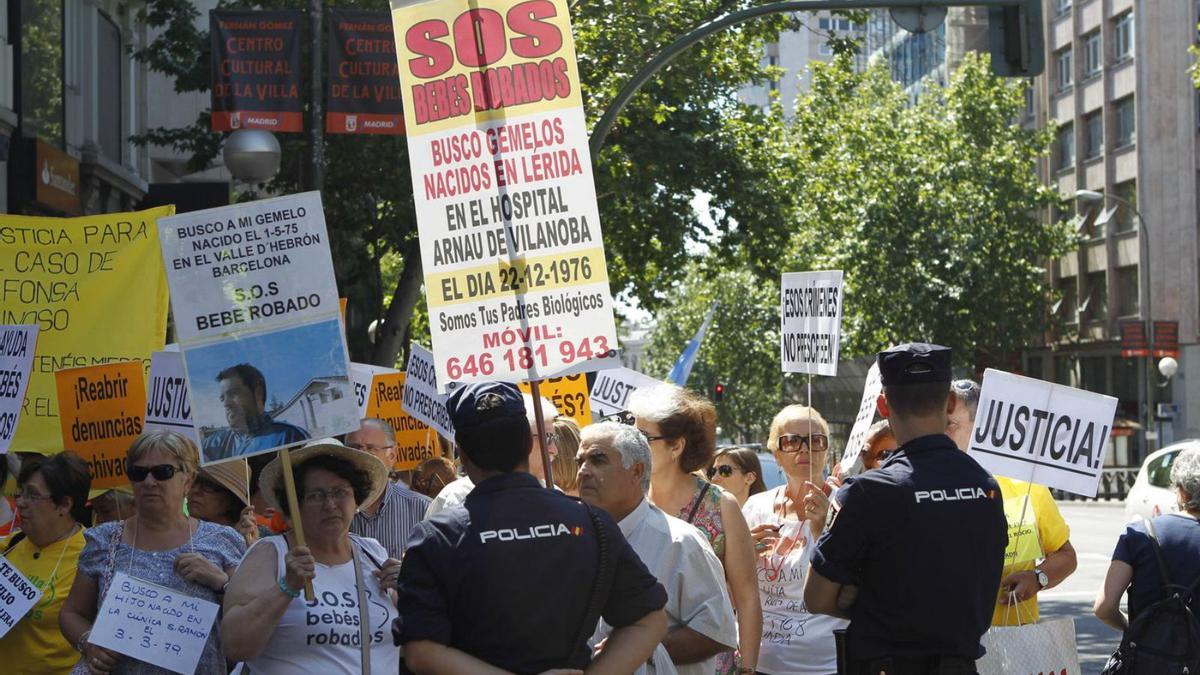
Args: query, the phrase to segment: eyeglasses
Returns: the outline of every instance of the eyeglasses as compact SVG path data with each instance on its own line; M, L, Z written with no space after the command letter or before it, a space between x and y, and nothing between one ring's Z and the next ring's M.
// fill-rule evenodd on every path
M718 474L722 477L726 478L731 477L736 470L732 465L722 465L718 466L709 467L706 474L710 480Z
M26 501L50 500L53 499L53 495L45 495L34 492L32 492L27 488L16 495L16 499L22 499Z
M147 476L152 475L156 481L161 482L169 480L177 473L182 471L178 467L168 464L161 464L149 467L138 465L131 465L128 469L128 477L133 482L141 482L145 480Z
M391 449L396 446L393 444L378 446L370 444L349 444L346 446L353 449L370 453L380 453Z
M204 478L197 478L193 483L193 487L198 490L210 494L216 494L223 490L224 488L218 484Z
M603 421L612 421L631 426L635 425L636 418L630 411L619 411L603 418Z
M668 438L668 436L660 435L650 435L643 431L639 430L648 443L651 443L658 440L662 440Z
M810 435L788 434L781 435L778 439L779 450L786 453L805 452L822 452L828 450L828 437L824 434L815 433Z
M353 496L353 490L348 488L339 487L331 490L315 490L308 492L303 495L303 499L306 504L314 506L324 505L327 501L332 500L335 504L343 502Z
M549 432L545 434L545 442L549 445L557 445L559 441L560 437L557 432Z

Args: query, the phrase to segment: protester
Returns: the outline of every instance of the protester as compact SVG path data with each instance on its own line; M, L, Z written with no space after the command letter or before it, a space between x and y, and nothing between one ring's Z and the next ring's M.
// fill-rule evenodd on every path
M1170 584L1186 588L1200 580L1200 450L1188 449L1181 452L1171 465L1170 480L1179 504L1179 512L1161 515L1150 520L1130 524L1118 540L1110 565L1094 606L1094 613L1101 621L1119 631L1123 631L1146 610L1164 597L1161 572L1150 537L1151 527L1157 539ZM1193 615L1200 619L1200 593L1194 593L1187 604ZM1120 611L1121 598L1128 590L1128 617Z
M651 465L650 448L644 437L634 428L614 422L605 422L584 428L579 452L578 483L582 500L589 505L603 509L616 521L633 550L667 591L668 634L655 652L655 664L649 670L639 668L638 673L664 673L673 670L684 675L713 675L717 654L735 648L737 644L736 625L721 566L707 541L696 528L665 514L644 497L650 483ZM610 628L602 623L593 640L597 643L607 637Z
M414 474L412 484L413 490L432 499L437 497L446 485L454 481L457 476L457 468L453 460L445 457L433 457L421 463Z
M467 495L474 489L474 483L469 475L465 475L450 483L435 497L425 513L426 519L445 509L463 504ZM544 485L544 471L541 453L541 437L536 428L536 422L533 397L528 394L522 394L527 418L529 422L532 439L526 471ZM542 396L540 401L544 423L549 429L558 418L559 414L553 403ZM547 434L547 450L552 462L558 451L553 434Z
M108 490L96 490L91 492L92 520L93 526L129 518L137 513L131 486L121 486Z
M576 457L580 443L581 430L578 424L574 419L564 416L560 416L554 421L553 430L553 443L557 450L557 454L553 459L552 464L555 486L565 494L572 496L579 496L577 485L578 466L576 462Z
M401 559L404 554L406 541L414 525L422 519L431 499L389 480L382 493L378 498L366 504L354 515L350 531L359 536L373 539L382 545L390 558ZM346 445L353 449L365 452L375 457L388 469L396 464L396 446L394 429L385 421L374 418L364 418L360 423L360 429L346 435Z
M0 663L6 672L33 675L67 673L78 660L78 655L59 629L59 613L75 578L79 557L84 545L84 530L88 517L86 504L91 480L86 463L72 452L63 452L53 456L30 458L23 463L17 478L18 495L16 502L21 515L22 531L8 537L0 546L3 556L42 593L32 611L19 619L14 627L0 639Z
M996 475L1003 499L1009 534L1001 585L992 621L995 626L1018 625L1037 622L1039 615L1037 593L1058 585L1075 571L1077 564L1076 552L1069 540L1069 528L1047 487ZM960 450L968 450L981 390L978 384L968 378L952 382L951 391L960 403L949 416L946 432ZM1034 531L1026 524L1035 525Z
M188 514L199 519L234 528L242 535L247 546L251 545L261 537L271 534L266 528L260 528L250 502L249 489L250 469L245 459L236 459L200 468L188 492Z
M974 673L975 660L983 654L979 639L988 628L1000 582L1007 529L998 485L971 457L959 451L945 434L948 413L953 413L959 402L950 392L951 350L935 345L918 343L896 346L876 356L884 390L877 403L881 415L889 421L900 447L877 469L849 478L837 494L842 508L816 546L803 597L809 611L852 620L846 632L847 674Z
M256 521L264 537L270 534L280 534L288 530L289 526L281 511L273 507L261 490L260 479L262 471L275 457L268 453L250 457L247 459L251 472L249 484L250 488L251 504L254 510Z
M885 419L875 423L868 430L864 442L862 457L863 469L868 470L878 468L890 453L897 449L898 445L891 429L889 421Z
M543 486L527 471L533 441L525 404L515 384L489 382L465 385L451 394L447 403L464 467L476 487L459 507L449 508L416 525L400 575L394 637L404 648L404 672L489 672L487 665L518 673L538 673L555 668L588 669L589 673L629 674L649 658L666 633L665 593L628 544L617 526L608 515ZM615 628L594 661L587 640L601 617Z
M772 675L828 675L838 669L832 631L846 627L846 621L829 616L811 613L803 602L804 586L816 542L824 531L829 508L828 489L822 478L829 447L828 424L818 410L800 405L789 405L776 414L770 426L767 445L786 477L786 484L751 497L742 508L758 554L758 580L763 609L763 636L757 671Z
M629 399L629 410L636 418L636 425L646 438L651 448L652 462L651 484L648 497L653 504L667 513L697 526L707 538L722 564L737 615L741 667L753 669L757 663L762 629L762 610L759 599L755 556L750 533L737 501L733 497L692 473L706 466L714 454L716 410L711 403L680 387L664 384L654 387L638 389Z
M77 574L60 616L60 626L66 639L83 653L83 662L92 673L163 673L170 672L92 644L87 640L99 607L117 570L171 589L182 594L216 603L246 549L243 537L234 529L183 515L183 501L198 468L198 449L188 437L172 431L149 431L138 437L126 453L127 473L133 487L137 514L126 520L106 523L88 530ZM211 631L195 673L205 675L226 673L219 629Z
M707 471L709 480L733 495L739 506L743 506L749 497L766 490L762 474L761 464L753 448L733 447L718 449Z
M279 675L308 672L330 675L358 675L362 673L397 673L400 658L389 631L396 614L388 588L393 588L400 561L389 558L378 541L349 534L355 509L379 499L389 482L387 468L376 457L344 446L332 438L312 441L290 455L300 513L289 512L282 464L277 457L265 468L260 479L262 490L291 522L301 524L306 545L299 547L294 530L283 535L265 537L252 547L231 582L224 602L221 626L228 658L243 661L251 674ZM364 633L369 641L369 663L364 665L360 647ZM314 599L308 602L301 594L307 581L312 583Z
M288 423L275 420L265 411L267 384L261 371L252 365L243 363L223 369L215 378L220 387L220 400L229 426L217 429L205 436L203 442L203 450L206 460L213 461L255 453L307 440L310 436L305 429Z
M19 520L15 499L7 496L7 488L10 475L19 474L20 462L19 456L15 453L8 453L0 456L0 537L7 536L16 530Z

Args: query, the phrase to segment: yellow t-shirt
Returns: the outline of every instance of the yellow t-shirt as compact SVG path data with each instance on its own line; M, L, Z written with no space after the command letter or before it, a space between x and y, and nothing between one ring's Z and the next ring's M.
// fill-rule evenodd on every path
M1003 579L1016 572L1035 569L1037 563L1048 553L1059 550L1069 539L1069 529L1047 487L995 475L1002 493L1009 530L1009 541L1005 553L1005 563L1002 574ZM1015 606L1000 604L998 598L992 620L992 626L1016 625L1037 622L1039 615L1036 596ZM1002 586L1000 596L1006 592ZM1025 501L1028 494L1028 507Z
M80 656L63 636L59 628L59 614L75 578L78 560L85 543L84 530L80 528L75 534L40 551L25 536L5 557L43 593L37 605L0 640L0 664L5 672L29 674L64 674L69 672ZM8 548L7 539L0 547L0 553Z

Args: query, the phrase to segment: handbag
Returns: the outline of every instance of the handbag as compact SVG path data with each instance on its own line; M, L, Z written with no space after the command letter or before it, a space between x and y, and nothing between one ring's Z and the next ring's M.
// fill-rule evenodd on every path
M993 627L982 637L981 642L986 650L986 655L977 661L976 666L980 675L1037 675L1041 673L1052 673L1056 675L1081 675L1076 642L1074 621L1071 617L1015 626L1003 626Z

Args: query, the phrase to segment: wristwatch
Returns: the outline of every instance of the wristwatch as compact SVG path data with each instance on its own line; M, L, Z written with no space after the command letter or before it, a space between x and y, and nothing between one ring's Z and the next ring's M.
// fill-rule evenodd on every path
M1039 586L1039 590L1044 589L1050 584L1050 580L1047 574L1042 570L1036 567L1033 571L1035 572Z

